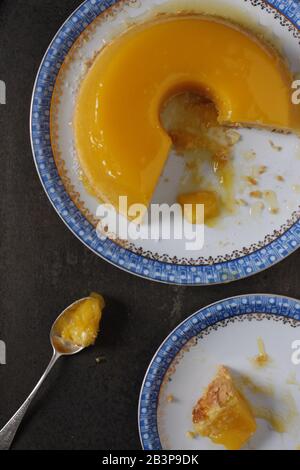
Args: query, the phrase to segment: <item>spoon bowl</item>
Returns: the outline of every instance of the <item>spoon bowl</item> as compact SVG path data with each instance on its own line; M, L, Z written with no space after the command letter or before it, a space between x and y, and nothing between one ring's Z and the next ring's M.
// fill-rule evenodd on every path
M58 334L57 329L57 324L60 319L70 310L78 306L83 302L90 299L92 297L86 297L76 301L72 304L67 307L57 318L53 324L50 333L50 341L53 348L54 352L62 356L65 355L73 355L78 353L82 351L86 347L76 345L76 344L66 341Z

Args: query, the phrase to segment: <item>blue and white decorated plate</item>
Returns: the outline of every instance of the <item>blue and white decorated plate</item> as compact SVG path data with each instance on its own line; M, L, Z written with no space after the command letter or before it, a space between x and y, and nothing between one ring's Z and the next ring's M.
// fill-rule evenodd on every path
M300 188L298 177L300 170L300 152L299 139L292 135L282 135L260 130L248 129L240 130L241 139L235 144L233 162L235 175L234 192L237 203L236 210L222 219L216 226L206 227L204 248L198 251L188 251L184 240L128 240L124 243L117 243L104 236L98 237L95 227L97 223L96 212L99 203L88 191L80 178L72 126L77 91L92 59L106 43L122 32L132 21L141 23L158 11L170 11L174 6L196 11L226 16L236 21L246 21L278 45L288 60L294 73L300 72L299 52L300 36L300 5L298 1L282 0L155 0L131 0L125 1L105 0L86 0L70 17L55 36L42 62L34 88L31 113L31 133L33 153L38 173L49 199L60 216L72 232L96 254L113 264L133 274L161 282L188 285L201 285L228 282L255 274L279 262L300 246L299 202ZM155 195L155 202L174 202L183 159L171 153ZM272 204L276 204L276 210L269 210L268 205L254 204L249 195L250 188L242 187L241 182L251 175L259 176L259 190L272 195ZM259 172L262 167L267 171Z
M188 433L192 431L192 409L215 374L219 365L225 365L230 369L240 389L247 397L253 408L257 423L257 431L244 448L249 449L298 449L300 444L300 301L280 296L254 294L235 297L215 303L196 312L171 332L152 359L142 386L139 405L139 428L142 445L145 450L196 450L223 449L223 447L213 444L208 438L198 437L191 439ZM259 344L263 344L268 358L264 367L259 367L255 359L259 353Z

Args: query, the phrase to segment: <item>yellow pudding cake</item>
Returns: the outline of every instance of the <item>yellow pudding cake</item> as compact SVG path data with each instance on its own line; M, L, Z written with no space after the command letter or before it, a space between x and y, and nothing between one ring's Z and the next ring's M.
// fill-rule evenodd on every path
M227 368L221 365L215 378L209 385L203 396L199 400L193 410L193 422L195 430L199 435L210 438L214 443L222 445L229 450L238 450L246 443L256 430L256 423L250 406L245 398L237 389Z
M233 126L250 126L296 132L300 132L300 107L292 104L291 97L292 74L276 50L249 32L217 18L192 15L162 16L154 21L133 27L110 43L98 54L82 82L77 99L74 120L75 143L80 164L89 188L101 201L112 204L119 211L119 196L128 196L128 206L136 203L148 206L165 164L172 144L172 139L161 125L160 112L163 105L171 96L187 91L192 91L203 95L212 100L218 110L218 124Z

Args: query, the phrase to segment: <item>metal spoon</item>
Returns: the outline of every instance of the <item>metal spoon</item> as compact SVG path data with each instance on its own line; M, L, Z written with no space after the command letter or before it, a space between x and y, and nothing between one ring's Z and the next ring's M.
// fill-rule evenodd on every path
M49 364L41 378L31 393L20 408L2 429L0 432L0 450L9 450L11 446L17 431L33 399L52 368L58 359L62 356L73 355L78 353L85 349L84 347L80 347L72 343L64 341L61 337L57 336L56 329L56 323L65 313L82 302L90 298L86 297L75 302L62 312L53 324L50 333L50 339L53 349L53 355Z

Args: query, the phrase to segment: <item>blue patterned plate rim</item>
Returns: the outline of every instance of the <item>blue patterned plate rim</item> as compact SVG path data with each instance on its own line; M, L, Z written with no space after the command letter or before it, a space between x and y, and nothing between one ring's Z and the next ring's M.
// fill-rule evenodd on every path
M168 370L170 365L176 356L187 342L211 326L224 320L242 315L251 315L255 313L259 313L292 319L300 322L300 300L284 296L268 294L246 294L244 295L234 296L211 304L202 308L187 318L170 333L155 353L146 372L141 388L138 409L138 425L141 444L144 450L162 450L162 447L158 431L157 414L158 399L160 390L164 377Z
M75 41L83 31L96 17L115 4L119 0L85 0L70 16L58 31L45 54L39 69L35 82L32 99L30 117L30 134L33 155L38 174L48 198L60 217L71 231L80 241L97 255L114 265L128 272L143 278L164 283L182 285L197 285L220 284L248 277L269 268L282 260L295 251L300 245L300 219L283 234L266 246L240 258L210 265L182 265L149 259L125 249L109 239L101 240L97 236L95 228L88 222L75 205L67 193L59 176L53 157L50 139L50 110L52 94L57 75L64 59ZM300 20L300 3L294 1L292 10L288 0L265 0L269 5L277 10L299 28Z

